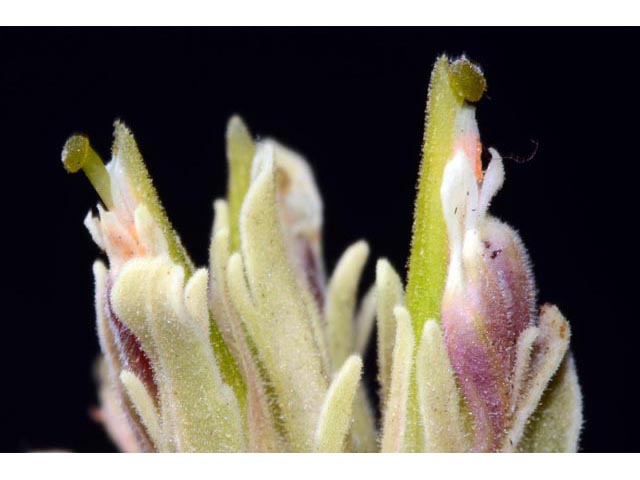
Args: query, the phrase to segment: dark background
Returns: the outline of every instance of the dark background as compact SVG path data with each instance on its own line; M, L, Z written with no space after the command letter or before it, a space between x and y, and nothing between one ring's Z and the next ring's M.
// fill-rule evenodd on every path
M429 72L438 53L460 54L464 52L483 67L490 87L477 112L484 144L496 147L506 159L507 181L492 210L519 230L533 259L541 300L558 304L573 326L572 342L585 401L584 451L640 451L638 392L637 238L638 90L637 51L639 30L581 29L214 29L100 29L14 30L0 30L0 88L3 267L1 357L1 451L23 451L58 448L80 451L111 451L113 446L87 413L96 398L91 369L98 350L94 324L91 264L99 253L81 222L98 199L82 175L67 176L59 161L64 140L75 131L87 132L98 152L108 159L114 118L122 118L132 128L170 216L196 261L204 265L212 216L212 200L225 192L224 128L230 114L241 113L255 134L273 136L305 154L314 168L325 200L325 246L327 263L331 269L342 250L359 237L369 240L373 257L387 256L398 269L403 269L408 253ZM366 271L366 283L373 281L373 260ZM368 367L372 378L374 363L370 357Z

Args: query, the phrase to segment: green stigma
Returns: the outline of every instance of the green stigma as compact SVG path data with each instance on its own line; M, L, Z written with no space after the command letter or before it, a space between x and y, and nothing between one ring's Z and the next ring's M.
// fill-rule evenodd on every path
M451 85L454 91L466 101L471 102L477 102L482 98L487 86L486 80L480 68L475 64L469 61L466 57L462 56L450 64L449 69L449 77Z
M84 135L77 134L70 137L64 145L62 153L62 161L65 169L70 173L75 173L82 169L85 174L107 208L112 208L113 204L111 193L110 178L109 174L102 160L90 145L88 138Z

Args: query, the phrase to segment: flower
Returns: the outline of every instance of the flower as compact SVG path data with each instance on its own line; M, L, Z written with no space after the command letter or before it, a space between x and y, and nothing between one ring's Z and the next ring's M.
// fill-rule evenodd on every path
M576 451L581 422L581 397L569 348L569 326L556 307L545 305L537 310L534 283L526 251L516 232L488 214L489 203L504 181L503 163L496 151L484 172L480 156L482 150L473 104L480 100L487 86L481 71L464 57L452 62L441 56L433 71L406 293L398 275L385 259L377 261L376 282L357 305L357 291L370 248L361 240L348 247L327 280L322 252L323 205L311 168L303 157L272 139L254 140L240 117L232 117L227 127L228 198L215 201L208 268L196 268L168 219L150 179L132 133L116 121L112 159L106 166L82 134L70 137L61 156L68 172L83 170L103 202L84 221L94 241L105 253L109 263L94 263L97 329L102 354L99 369L101 407L94 413L124 451L318 451ZM376 322L382 425L378 433L370 400L361 382L363 357Z
M385 400L382 448L389 451L576 451L581 425L581 400L574 363L568 350L570 327L555 306L545 305L537 310L535 286L526 249L515 230L487 214L490 202L504 182L504 168L499 154L490 148L492 159L483 173L481 158L482 149L473 103L479 100L486 86L481 70L463 57L453 62L441 56L432 73L427 128L405 302L401 281L385 261L378 263L379 321L382 384Z

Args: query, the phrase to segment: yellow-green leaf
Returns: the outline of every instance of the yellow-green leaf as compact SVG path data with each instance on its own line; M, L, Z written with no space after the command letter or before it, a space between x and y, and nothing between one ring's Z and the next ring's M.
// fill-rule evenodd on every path
M292 449L299 451L307 451L313 448L314 434L320 409L329 385L325 375L322 355L315 340L314 313L309 310L288 258L277 210L277 206L273 152L270 146L266 146L256 154L259 167L245 198L240 216L241 258L236 253L230 257L227 269L228 284L234 304L241 315L261 361L268 372Z
M388 398L384 399L383 424L381 447L382 452L403 452L411 449L407 447L405 439L407 431L409 417L408 406L410 394L409 390L413 363L413 354L415 343L411 325L411 317L405 308L397 305L394 309L394 316L396 320L396 336L392 364L389 393Z
M227 197L229 204L230 248L231 252L238 251L240 244L239 229L238 225L241 206L250 184L252 163L256 148L248 128L239 116L232 116L228 123L226 132L227 148L228 172L228 186Z
M333 372L338 369L355 349L354 319L357 293L361 275L369 253L368 245L363 241L359 241L347 249L340 259L330 280L326 298L325 310L329 353Z
M417 354L416 376L417 380L418 400L424 431L425 452L466 452L470 446L469 440L460 411L460 399L452 367L448 355L442 331L438 323L433 320L429 320L425 323Z
M315 448L316 452L335 453L343 451L346 437L350 427L352 418L351 414L353 402L362 372L362 359L356 355L351 355L344 363L333 380L325 398L320 415L315 440Z
M516 449L521 452L577 452L579 437L582 424L582 399L573 357L568 353L542 398L535 413L526 428L524 435Z
M396 322L393 312L395 306L404 304L404 295L402 281L389 262L385 258L377 261L376 270L377 310L377 338L378 360L378 378L381 388L380 396L384 403L389 393L392 364L392 358L396 334Z

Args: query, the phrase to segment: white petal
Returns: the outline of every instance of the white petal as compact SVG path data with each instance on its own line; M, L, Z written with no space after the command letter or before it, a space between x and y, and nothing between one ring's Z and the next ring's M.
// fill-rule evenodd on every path
M474 230L477 221L478 195L478 189L471 163L462 150L458 150L445 167L440 191L444 217L446 223L449 242L450 261L447 285L453 284L458 285L462 283L462 250L467 230Z
M492 158L484 174L480 194L480 198L478 208L478 215L485 215L492 199L497 193L503 185L505 174L502 159L499 153L495 149L491 148L488 150L491 152Z

